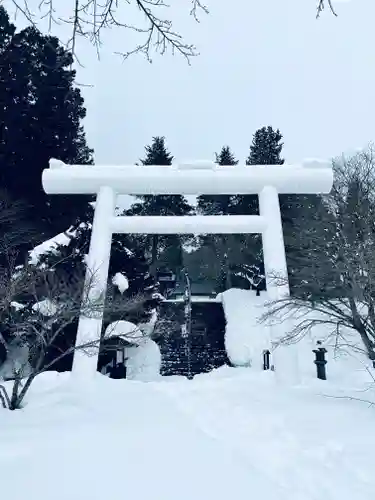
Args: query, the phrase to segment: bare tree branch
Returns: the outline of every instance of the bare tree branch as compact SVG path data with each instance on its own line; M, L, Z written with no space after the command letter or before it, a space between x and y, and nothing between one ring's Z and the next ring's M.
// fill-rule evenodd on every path
M18 345L26 347L29 353L29 360L15 360L12 370L14 382L9 406L5 399L5 403L11 409L19 408L30 386L37 375L51 368L65 357L71 355L77 350L83 351L88 355L96 355L104 350L117 349L121 341L139 344L145 337L136 326L134 331L121 334L115 327L120 318L137 313L140 309L144 309L148 296L140 294L132 297L116 296L110 286L106 296L103 290L93 295L92 291L97 289L97 272L85 278L83 274L69 275L59 272L57 268L47 269L29 265L25 265L15 273L13 268L2 274L4 278L0 283L0 310L3 326L9 332L11 340L16 340ZM64 343L57 348L66 328L76 323L81 315L95 318L103 316L106 323L110 322L112 317L116 317L116 321L112 328L107 329L100 338L89 340L77 346L72 343ZM27 304L19 311L14 311L14 305L20 295L25 295L24 300ZM9 345L1 332L0 339L7 349Z
M98 55L102 44L102 34L106 30L114 27L128 29L144 36L144 41L128 51L116 51L125 59L134 54L141 53L151 62L151 56L153 52L164 54L169 47L173 53L177 53L185 57L189 61L191 57L197 55L196 47L192 44L186 43L180 34L176 32L170 19L163 17L162 12L170 6L162 0L75 0L70 15L63 14L54 0L40 0L38 7L38 14L33 13L30 6L33 0L12 0L17 12L21 13L32 25L36 26L39 19L48 19L49 32L55 24L69 24L73 28L67 46L76 59L77 55L76 45L78 37L83 37L89 40L96 48ZM132 6L142 14L145 20L145 25L133 24L122 20L123 9L130 9ZM190 15L199 23L199 12L208 13L208 9L201 0L190 0L191 7Z
M319 0L317 8L317 12L316 16L318 19L325 8L327 4L329 8L333 15L337 17L337 14L333 6L332 1L333 0Z
M305 214L301 211L294 221L294 234L288 243L291 251L295 251L296 259L294 265L294 284L291 296L273 303L263 317L263 321L290 321L293 325L288 333L279 341L290 343L298 341L316 327L327 326L327 335L335 340L336 347L351 344L352 349L358 350L358 343L362 346L362 350L375 365L375 148L370 145L368 149L349 158L341 157L333 162L335 180L332 192L318 205L308 209ZM356 340L349 342L347 336L350 331L356 334Z

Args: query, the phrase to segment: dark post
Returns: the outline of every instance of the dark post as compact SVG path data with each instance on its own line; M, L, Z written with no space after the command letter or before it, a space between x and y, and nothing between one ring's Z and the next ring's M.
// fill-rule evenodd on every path
M317 368L317 378L322 380L326 380L326 368L327 360L325 359L325 355L328 351L323 347L319 347L316 349L312 351L315 353L316 358L314 362L316 364ZM318 346L322 345L320 341L317 342Z
M191 381L194 377L191 368L191 345L192 323L192 307L191 288L191 284L188 272L184 269L185 284L184 303L184 324L182 328L182 335L185 339L185 347L187 362L187 378Z
M263 369L265 370L269 370L270 368L270 354L271 354L269 350L264 350L263 353Z

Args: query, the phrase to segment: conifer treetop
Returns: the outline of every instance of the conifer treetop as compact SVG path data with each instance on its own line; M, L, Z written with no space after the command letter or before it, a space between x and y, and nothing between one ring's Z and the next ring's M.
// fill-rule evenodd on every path
M216 158L215 163L219 165L226 166L237 165L238 161L235 157L229 146L223 146L219 154L215 153Z
M255 133L250 148L250 153L246 161L246 165L280 165L284 164L284 159L280 157L283 146L282 139L283 137L279 130L280 129L275 130L270 126L259 128Z

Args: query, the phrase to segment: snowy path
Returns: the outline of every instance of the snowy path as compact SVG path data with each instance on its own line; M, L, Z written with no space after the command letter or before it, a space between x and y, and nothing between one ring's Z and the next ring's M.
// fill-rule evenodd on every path
M375 478L371 469L371 451L375 445L373 427L375 423L375 411L360 403L323 397L318 394L325 386L318 383L314 390L279 388L274 382L272 375L254 374L254 377L243 376L220 380L208 377L197 379L191 384L167 384L159 386L160 390L166 392L179 408L195 422L197 427L229 448L245 463L256 467L269 480L265 481L267 492L272 491L276 483L281 491L287 489L290 499L318 500L343 499L371 499L375 490ZM328 393L339 394L336 389L328 386Z
M0 410L0 498L31 498L37 500L100 500L105 498L141 500L242 500L266 498L272 500L370 500L375 490L371 452L375 445L374 429L375 415L374 411L347 401L319 398L307 389L279 390L271 377L242 375L231 377L200 376L190 383L182 379L151 383L113 381L100 376L91 384L81 387L73 386L68 376L43 376L37 381L32 399L26 410L12 413Z

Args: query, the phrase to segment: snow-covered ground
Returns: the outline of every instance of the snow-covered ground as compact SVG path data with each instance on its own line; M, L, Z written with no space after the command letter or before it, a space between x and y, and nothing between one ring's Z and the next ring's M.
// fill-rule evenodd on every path
M375 448L375 406L359 400L375 401L375 387L366 360L356 355L342 353L336 356L333 347L327 343L327 381L317 381L313 354L316 338L307 338L294 348L298 354L299 377L293 381L280 377L287 368L288 357L276 357L276 372L262 370L262 349L268 346L268 332L253 320L265 299L249 291L230 290L221 295L227 319L226 345L231 359L247 367L223 367L208 374L196 376L192 381L179 377L161 377L155 372L139 370L160 356L151 345L143 349L130 347L137 352L129 367L133 380L113 380L99 374L90 380L77 379L71 374L44 373L32 385L24 409L12 412L0 408L0 498L48 500L101 500L105 498L128 498L132 500L246 500L250 498L274 500L371 500L375 490L372 455Z
M224 367L212 373L198 376L192 381L175 377L149 383L109 379L99 374L90 382L79 382L70 375L50 373L39 376L31 390L27 405L23 410L12 412L0 409L0 456L1 498L34 498L40 500L101 500L105 498L130 498L134 500L186 500L266 498L272 500L371 500L375 490L372 456L375 445L375 409L363 403L342 398L347 395L375 399L375 394L358 392L354 389L330 382L322 382L312 378L297 387L281 385L272 372L261 372L248 368L232 368Z

